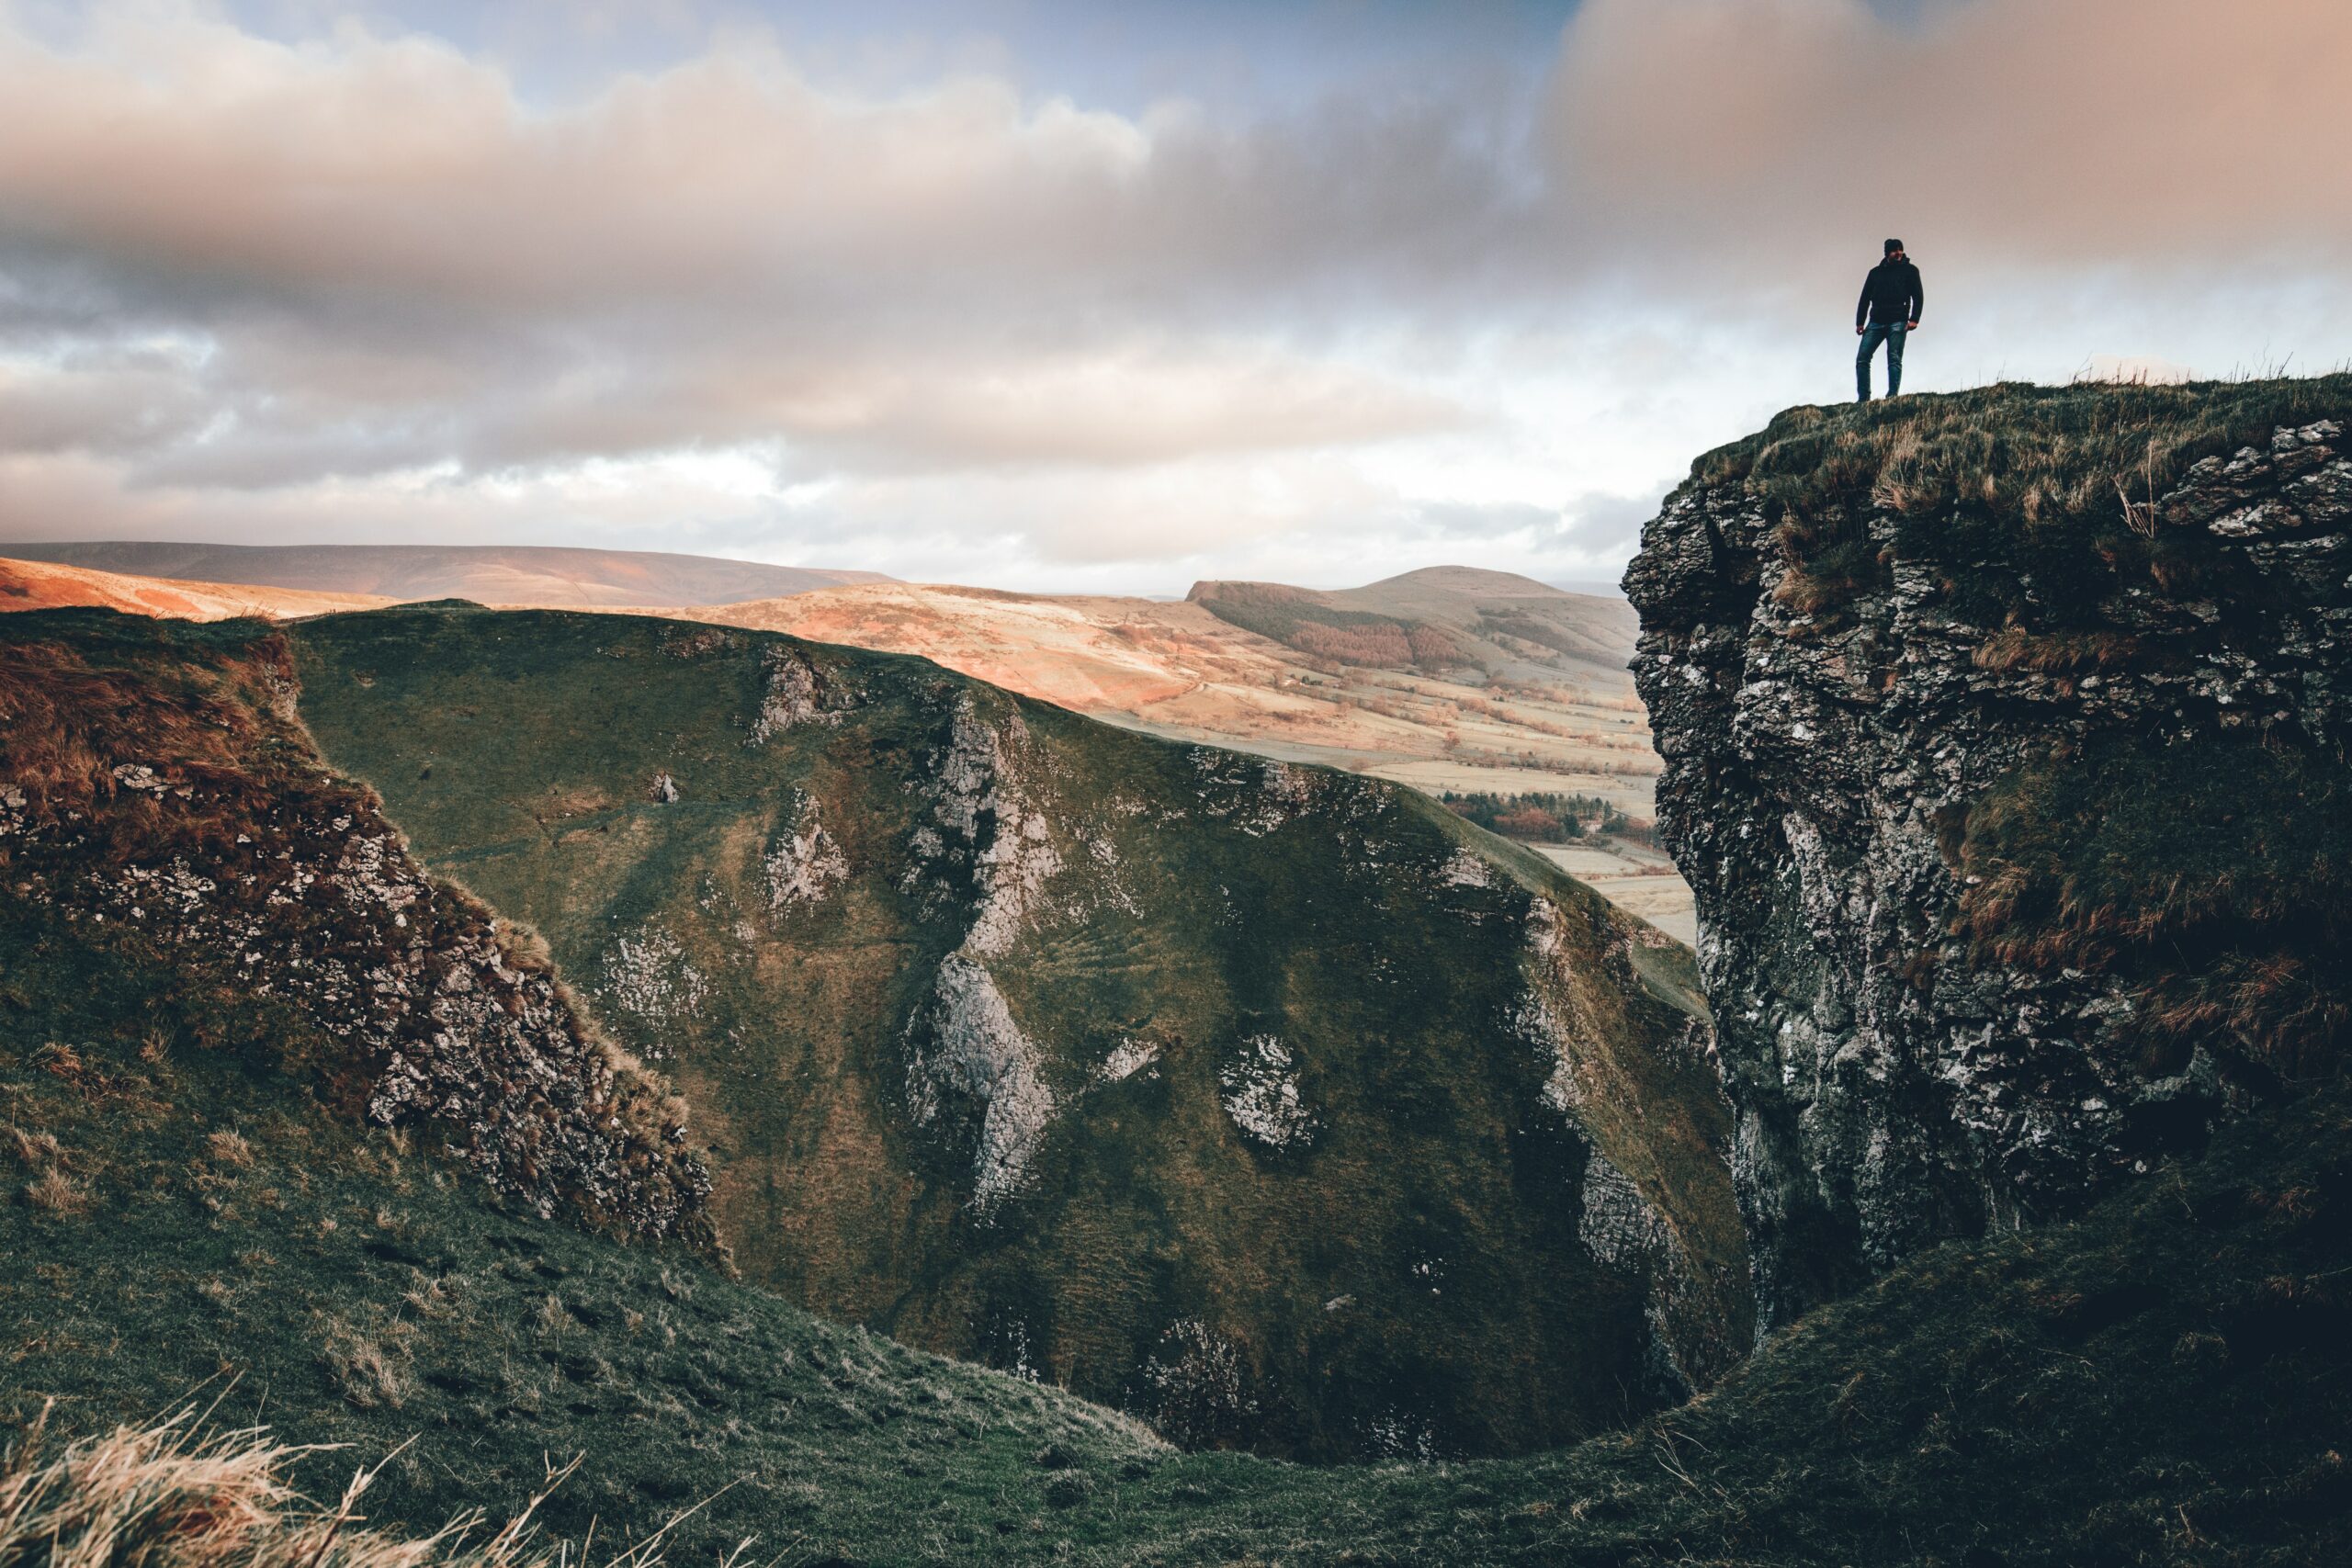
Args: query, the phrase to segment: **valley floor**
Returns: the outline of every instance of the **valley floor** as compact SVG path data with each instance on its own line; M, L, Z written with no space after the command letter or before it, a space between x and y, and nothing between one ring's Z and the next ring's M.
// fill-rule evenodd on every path
M1777 1337L1716 1392L1625 1432L1525 1460L1307 1469L1229 1454L1178 1455L1125 1417L1032 1382L944 1360L811 1318L684 1254L627 1246L499 1209L430 1151L328 1121L296 1082L254 1066L225 1013L181 1000L159 1006L53 934L17 949L0 1012L0 1121L16 1177L0 1224L0 1419L82 1435L199 1400L220 1424L269 1423L288 1440L350 1445L310 1461L299 1479L330 1495L349 1466L403 1450L369 1499L372 1523L424 1531L473 1506L503 1518L574 1453L585 1458L543 1513L554 1539L634 1540L699 1502L674 1533L671 1562L704 1563L752 1536L751 1561L786 1563L2041 1563L2324 1564L2352 1553L2352 1103L2324 1094L2224 1134L2208 1157L2156 1171L2074 1224L1943 1247Z

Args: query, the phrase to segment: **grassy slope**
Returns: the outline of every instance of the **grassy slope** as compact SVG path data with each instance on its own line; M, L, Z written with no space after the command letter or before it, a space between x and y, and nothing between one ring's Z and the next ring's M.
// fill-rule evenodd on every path
M676 1076L714 1149L722 1226L745 1272L805 1304L951 1353L1034 1368L1093 1397L1165 1416L1149 1363L1174 1364L1191 1321L1239 1348L1244 1405L1188 1433L1314 1456L1419 1448L1479 1452L1560 1442L1621 1421L1657 1397L1639 1274L1594 1266L1579 1240L1582 1140L1542 1099L1555 1062L1513 1030L1530 993L1530 894L1557 904L1567 955L1554 1010L1580 1033L1579 1116L1604 1151L1667 1215L1701 1274L1679 1320L1722 1366L1743 1334L1744 1251L1718 1154L1724 1130L1709 1067L1672 1045L1697 998L1690 961L1551 868L1396 788L1313 769L1284 775L1313 797L1271 818L1264 764L1114 730L895 656L820 649L831 680L859 694L839 725L808 724L747 747L771 637L624 618L415 609L311 622L296 632L305 718L334 762L376 785L425 861L544 932L565 972L627 1044ZM991 728L1025 734L1011 770L1061 858L1016 944L987 964L1023 1031L1044 1047L1059 1112L1020 1193L989 1214L973 1212L968 1135L910 1128L903 1107L909 1021L972 921L972 888L936 897L908 848L966 697ZM1245 1142L1220 1105L1220 1079L1262 1034L1284 1042L1320 1126L1310 1150L1271 1151ZM812 798L852 872L826 898L781 912L767 908L761 859ZM1152 1069L1110 1084L1092 1075L1125 1040L1158 1048ZM1464 845L1488 859L1490 886L1448 884L1441 869ZM662 953L651 996L625 983L625 943ZM673 773L684 798L657 804L647 784Z
M385 1478L378 1517L436 1522L469 1506L516 1507L543 1477L543 1455L593 1457L552 1503L551 1528L577 1537L600 1515L607 1530L643 1533L677 1507L743 1480L689 1527L678 1561L700 1562L746 1532L778 1547L803 1538L860 1543L861 1553L919 1555L933 1543L993 1540L989 1520L1048 1514L1037 1450L1058 1440L1099 1467L1156 1463L1163 1449L1139 1428L1057 1392L916 1353L863 1331L832 1326L720 1276L692 1253L625 1246L494 1206L468 1175L383 1132L362 1133L328 1114L272 1049L199 1042L234 1037L235 1017L165 972L126 970L119 952L94 953L64 928L11 913L0 933L13 957L0 1008L0 1144L15 1150L0 1251L19 1263L0 1278L0 1405L24 1419L53 1394L73 1430L157 1411L188 1392L225 1393L222 1420L265 1419L304 1442L351 1442L355 1459L378 1457L412 1434L421 1441ZM54 1168L72 1185L67 1209L43 1208L22 1190Z
M1627 1433L1533 1459L1314 1471L1231 1454L1170 1455L1112 1417L1057 1393L822 1324L702 1264L498 1210L458 1170L332 1120L263 1053L234 1044L234 1018L13 905L0 912L0 1121L12 1200L0 1207L0 1417L26 1419L54 1395L64 1429L94 1431L235 1373L220 1417L270 1419L291 1439L354 1444L304 1475L315 1492L414 1436L370 1500L373 1523L424 1528L475 1504L500 1517L527 1497L549 1457L588 1456L548 1516L557 1533L627 1540L733 1483L684 1527L672 1562L699 1562L749 1533L785 1562L2320 1564L2352 1551L2352 1473L2341 1448L2352 1410L2352 1105L2324 1095L2231 1132L2202 1160L2163 1168L2073 1224L1939 1249L1779 1337L1714 1393ZM58 1213L24 1190L62 1170L84 1206Z

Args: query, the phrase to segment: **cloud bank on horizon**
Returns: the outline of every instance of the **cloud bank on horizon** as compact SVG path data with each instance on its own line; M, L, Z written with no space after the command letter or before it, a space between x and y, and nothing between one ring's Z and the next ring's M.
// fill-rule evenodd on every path
M2352 8L2333 0L1468 0L1442 15L1383 0L1249 7L1182 0L1107 23L1074 0L952 7L907 0L774 14L662 0L476 7L138 3L68 7L0 0L0 537L557 543L705 551L1012 587L1178 592L1196 574L1340 583L1452 559L1562 580L1614 577L1642 519L1692 457L1790 404L1849 396L1851 299L1884 234L1909 241L1931 297L1905 375L1911 390L2133 367L2322 370L2352 359L2352 178L2334 120L2352 64Z

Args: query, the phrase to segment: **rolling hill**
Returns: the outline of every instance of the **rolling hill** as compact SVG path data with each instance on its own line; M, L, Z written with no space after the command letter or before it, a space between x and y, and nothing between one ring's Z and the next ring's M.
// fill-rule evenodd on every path
M1356 589L1323 592L1274 583L1208 581L1195 584L1188 598L1220 617L1317 658L1349 664L1434 673L1476 669L1489 678L1528 681L1570 676L1615 683L1630 662L1638 626L1632 606L1621 598L1572 592L1512 574L1450 565L1410 572Z
M1169 738L1237 747L1280 759L1344 767L1430 790L1569 790L1607 795L1634 816L1646 816L1657 759L1626 670L1595 668L1521 682L1456 671L1457 679L1348 665L1307 654L1215 615L1206 604L1117 597L1029 595L954 586L880 583L817 591L786 598L663 612L689 618L923 656L992 683Z
M254 546L122 541L7 543L0 553L19 560L45 561L121 573L407 601L460 598L493 604L570 607L707 603L786 594L848 582L878 581L875 572L808 569L670 553L543 547L406 545Z
M1563 792L1599 795L1635 818L1648 817L1658 760L1625 671L1549 674L1540 681L1495 680L1471 671L1449 678L1331 663L1220 619L1199 604L1125 597L1034 595L958 586L871 582L808 590L782 597L645 612L929 658L956 671L1086 714L1173 739L1233 747L1283 761L1330 765L1408 784L1430 793ZM195 618L241 613L283 616L370 606L383 601L242 585L160 581L35 562L0 562L0 611L95 603L127 611ZM1664 862L1632 844L1597 843L1571 870L1687 942L1690 937L1688 890Z
M370 595L146 577L41 561L0 558L0 612L78 606L108 608L127 613L199 621L256 615L274 619L383 606L394 601Z

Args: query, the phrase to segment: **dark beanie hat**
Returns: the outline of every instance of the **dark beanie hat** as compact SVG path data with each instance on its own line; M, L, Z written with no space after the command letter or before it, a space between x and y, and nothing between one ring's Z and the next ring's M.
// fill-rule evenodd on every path
M1884 242L1883 254L1890 254L1905 248L1901 239L1890 238Z

